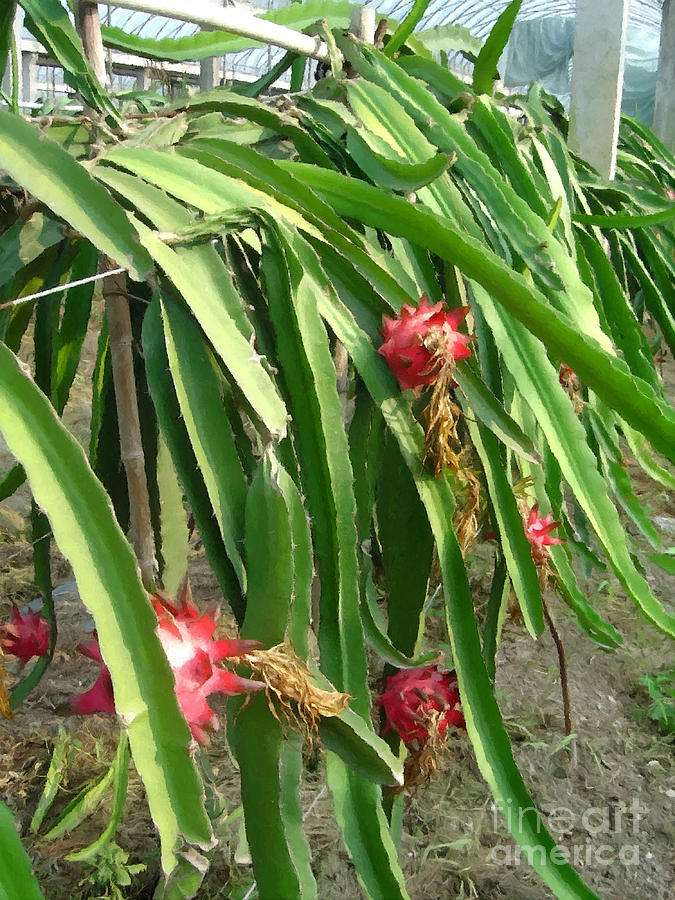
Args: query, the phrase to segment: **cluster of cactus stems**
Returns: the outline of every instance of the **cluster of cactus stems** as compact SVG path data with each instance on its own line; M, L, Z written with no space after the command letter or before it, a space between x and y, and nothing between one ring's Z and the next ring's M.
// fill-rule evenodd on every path
M320 715L334 715L348 704L349 695L335 691L324 691L311 684L308 671L289 644L262 650L259 640L216 639L217 613L200 613L194 602L187 578L176 603L159 590L150 596L158 620L157 633L172 670L179 706L195 740L207 747L210 733L220 728L218 717L207 702L215 693L227 696L268 690L310 739ZM471 472L460 467L461 452L455 455L449 445L458 442L455 411L460 412L449 395L456 385L451 375L457 360L471 357L470 336L458 330L470 310L466 306L449 313L441 302L431 306L423 295L418 306L404 305L396 317L384 316L381 329L383 340L378 352L384 357L403 390L432 389L428 405L436 409L432 419L426 413L427 431L443 435L437 442L435 471L462 472L480 492L479 482ZM379 700L386 713L386 727L396 729L405 745L419 756L441 747L448 724L465 727L455 674L430 668L403 670L388 678L386 689ZM32 658L47 655L50 625L34 610L21 611L14 605L10 622L0 624L2 652L26 663ZM75 714L115 713L115 704L111 677L95 638L79 644L79 651L100 665L98 676L92 688L70 699ZM564 541L551 533L560 525L550 513L541 517L537 502L524 514L524 528L534 561L541 572L546 566L548 547ZM216 664L226 659L244 663L264 680L245 678ZM564 365L559 379L567 387L576 376ZM465 504L474 511L479 501L472 499Z
M27 480L31 492L35 580L43 599L42 613L14 608L0 631L0 715L11 716L47 671L57 637L49 558L51 537L69 563L97 633L78 648L91 662L92 685L70 701L73 713L117 713L122 726L114 795L123 795L130 750L159 833L163 876L156 896L189 895L203 876L218 828L206 809L198 746L227 740L238 763L245 824L258 894L263 899L318 896L300 805L303 741L321 740L337 824L367 895L407 900L407 890L396 847L402 788L433 774L442 748L466 735L499 806L514 812L508 825L558 897L590 896L572 866L552 864L555 842L534 815L493 690L500 622L511 595L533 639L550 629L559 656L566 731L571 729L564 646L544 594L554 588L590 641L615 649L623 639L584 593L572 555L587 542L589 566L605 555L631 599L653 624L672 635L675 628L634 559L615 499L658 552L660 538L635 494L622 459L624 442L644 471L668 488L674 481L654 453L675 461L675 425L643 326L646 309L659 341L675 348L670 310L673 233L663 192L675 188L673 159L638 122L622 124L623 153L612 188L572 157L557 126L565 114L534 85L527 98L494 96L492 79L520 0L478 53L473 89L414 46L408 29L388 48L367 46L340 29L324 34L333 49L332 74L310 91L262 101L224 88L129 120L92 76L65 6L56 0L22 0L28 26L56 55L101 127L60 120L29 122L16 112L0 110L2 183L23 213L0 237L10 268L0 301L0 430L17 464L0 483L2 497ZM93 376L91 439L88 458L60 420L78 367L101 261L118 273L105 276L106 315ZM220 637L217 609L200 610L185 581L194 530L235 623ZM430 596L440 576L452 672L419 655ZM467 564L475 539L492 533L496 540L493 584L486 608L475 604ZM32 307L13 305L37 278L69 287ZM373 659L389 668L378 706L387 728L378 728L370 686ZM34 380L16 353L29 336L34 341ZM528 123L524 130L509 116L515 103ZM224 729L215 698L226 697Z
M190 584L186 578L176 604L160 590L150 596L157 618L157 633L172 670L177 700L195 741L208 747L210 734L221 727L208 699L216 694L231 696L265 690L275 717L278 710L312 742L321 716L333 716L348 705L349 694L319 688L312 683L309 671L288 643L264 650L256 639L216 638L217 612L200 613L193 600ZM470 309L466 306L449 312L441 301L432 306L423 294L417 307L405 303L397 316L384 316L381 329L383 341L377 352L386 360L401 389L429 393L423 415L426 428L425 462L430 455L437 476L448 470L470 490L455 520L460 545L465 553L481 528L475 516L481 501L481 485L473 472L461 463L464 452L456 429L461 411L452 398L456 384L452 376L457 361L471 357L471 336L459 330ZM465 728L456 674L431 667L402 670L388 678L379 702L386 714L386 728L397 732L410 753L404 778L410 786L436 769L436 755L443 746L449 726ZM48 652L49 624L34 610L21 611L14 605L10 622L0 624L2 653L19 658L23 664ZM95 634L93 640L78 644L80 652L100 665L94 686L70 699L74 714L115 713L112 681ZM560 525L550 513L541 517L538 502L528 509L521 498L524 530L544 588L550 573L547 547L564 541L551 533ZM574 398L580 393L576 373L563 363L559 381ZM219 665L225 659L244 664L262 680L245 678ZM545 614L559 649L561 643L547 609ZM569 721L568 697L565 706L566 725ZM567 673L561 673L565 693Z

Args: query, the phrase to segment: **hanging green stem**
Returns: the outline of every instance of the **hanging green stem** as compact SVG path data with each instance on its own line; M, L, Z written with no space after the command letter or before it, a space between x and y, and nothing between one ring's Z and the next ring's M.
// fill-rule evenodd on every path
M383 52L388 56L392 57L404 44L426 11L429 4L429 0L415 0L412 9L403 21L398 27L392 37L386 45Z

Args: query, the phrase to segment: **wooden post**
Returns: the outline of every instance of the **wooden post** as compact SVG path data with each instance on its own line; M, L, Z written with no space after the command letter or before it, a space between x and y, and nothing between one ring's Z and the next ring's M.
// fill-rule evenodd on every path
M148 589L153 585L156 567L154 542L139 416L133 360L133 342L129 308L126 292L126 274L121 273L105 278L103 289L109 333L111 359L120 439L121 455L127 479L130 508L130 526L131 538L140 568L143 583Z
M78 0L75 9L76 28L82 40L87 58L101 84L105 87L109 87L105 63L105 54L102 41L98 4L87 0Z
M140 426L133 360L133 340L127 295L126 274L119 273L105 279L103 290L110 338L111 365L116 402L122 459L127 479L130 511L131 537L144 586L148 589L153 588L156 566L154 540ZM104 85L106 79L105 62L97 4L80 0L76 8L76 24L83 43L85 53L97 76ZM108 269L115 268L115 263L105 259L102 264Z

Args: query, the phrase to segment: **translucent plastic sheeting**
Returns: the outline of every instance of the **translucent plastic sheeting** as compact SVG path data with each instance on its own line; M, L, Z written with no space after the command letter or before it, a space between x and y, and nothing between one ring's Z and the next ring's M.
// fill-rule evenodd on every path
M500 70L505 87L523 90L533 80L540 81L548 91L557 95L565 105L569 103L576 0L524 0L510 41L501 61ZM663 0L630 0L623 101L623 110L649 123L652 119ZM416 30L420 31L445 25L460 24L466 27L479 39L485 39L510 0L432 0ZM100 4L102 21L132 34L150 38L173 38L190 35L197 30L197 26L156 15L126 10ZM276 48L258 47L227 55L227 71L258 77L267 71L284 53ZM379 15L401 21L411 10L414 0L366 0L365 5L377 8ZM290 0L254 0L243 5L262 12L290 4ZM449 52L450 66L469 75L473 64L460 54Z
M517 22L502 60L500 69L505 87L516 91L524 89L532 80L540 82L547 91L554 94L568 107L570 98L574 32L574 16L546 16ZM659 49L659 32L630 22L627 32L622 111L650 123L653 117L655 88Z

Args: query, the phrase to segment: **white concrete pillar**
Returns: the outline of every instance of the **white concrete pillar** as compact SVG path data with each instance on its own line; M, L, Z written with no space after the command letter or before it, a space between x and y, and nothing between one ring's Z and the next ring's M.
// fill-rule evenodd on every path
M371 7L353 7L351 11L350 24L349 31L362 41L370 44L374 43L375 27L375 18L376 10Z
M220 57L209 57L200 61L200 70L199 83L200 91L207 91L219 85L220 81Z
M623 82L625 50L629 0L577 0L570 114L570 146L608 179L614 176Z
M144 67L138 70L135 83L135 90L149 90L152 82L151 71L148 67Z
M22 56L22 100L26 102L30 102L34 101L36 92L34 86L36 80L38 56L36 53L23 51Z
M671 151L675 151L675 2L671 0L664 0L662 16L659 58L656 86L653 128L655 133Z

